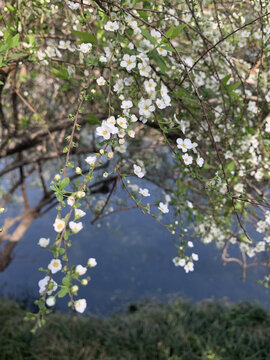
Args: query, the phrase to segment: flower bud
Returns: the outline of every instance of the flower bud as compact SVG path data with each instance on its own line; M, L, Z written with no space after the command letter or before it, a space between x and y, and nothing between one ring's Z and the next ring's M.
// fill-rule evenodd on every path
M71 292L74 294L76 294L79 289L80 288L76 285L73 285L71 288Z

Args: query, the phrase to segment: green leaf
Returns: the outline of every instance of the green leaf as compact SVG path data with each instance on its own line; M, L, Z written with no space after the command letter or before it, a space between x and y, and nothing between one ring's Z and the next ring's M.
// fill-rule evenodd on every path
M162 57L158 54L156 50L155 50L153 51L152 51L150 55L153 60L155 60L155 61L159 67L162 73L166 73L167 69L167 67L165 62Z
M61 181L59 185L59 188L62 190L69 185L70 181L69 177L67 177L62 180Z
M90 125L95 125L100 124L100 120L94 115L92 114L89 114L85 115L86 120L88 121Z
M154 46L155 44L156 46L157 42L151 35L148 31L149 30L143 29L141 29L141 33L144 37L145 38L150 41Z
M186 26L185 24L180 24L182 25L174 26L173 26L165 33L166 37L170 39L170 40L173 39L178 36L181 32Z
M63 201L63 194L62 193L58 193L57 192L56 197L59 202Z
M225 87L229 80L230 80L231 76L231 74L230 74L226 75L226 76L222 78L221 82L224 87Z
M241 82L239 80L238 82L228 85L227 86L228 91L229 93L234 92L232 91L236 89L240 86Z
M23 57L28 55L25 53L14 53L16 54L11 54L7 57L9 57L9 59L13 59Z
M147 13L148 12L144 11L137 10L137 11L141 18L147 21L148 21L148 18Z
M56 77L61 79L64 80L68 80L69 78L67 69L63 68L62 67L61 71L58 70L54 68L52 68L51 71Z
M62 280L62 284L67 287L70 285L70 281L71 279L69 275L66 275Z
M226 169L229 173L230 172L234 170L235 165L234 161L232 161L227 165Z
M8 45L8 48L11 49L15 48L18 45L19 41L19 34L16 34L16 35L7 41Z
M88 43L96 44L96 40L94 36L90 33L84 32L73 30L70 31L76 36L78 37L83 41L81 42Z
M68 292L68 289L65 287L63 287L57 294L58 297L61 298L65 297Z
M182 88L178 90L177 89L176 93L186 105L192 106L196 107L200 105L198 98L191 94L186 90Z

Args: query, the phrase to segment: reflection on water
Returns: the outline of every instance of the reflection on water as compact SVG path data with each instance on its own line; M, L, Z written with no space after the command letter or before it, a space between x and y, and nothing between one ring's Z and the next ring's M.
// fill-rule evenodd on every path
M134 303L144 299L156 299L165 301L174 296L181 296L196 300L200 300L212 297L216 299L227 297L232 301L256 299L269 308L268 291L254 281L263 276L263 270L259 268L248 272L248 280L244 282L240 279L241 273L239 266L235 264L222 265L220 254L213 245L204 246L198 239L194 241L194 251L199 254L200 260L196 265L194 273L185 274L183 270L174 266L171 259L175 256L174 239L167 230L159 226L149 217L142 215L137 209L116 213L103 219L102 227L97 223L89 225L93 217L89 212L84 219L85 227L81 232L73 237L73 245L70 251L70 259L72 264L80 264L85 265L88 257L96 257L99 266L91 270L90 274L92 279L88 286L79 288L79 296L87 299L89 311L96 314L107 314L112 311L116 311L129 303ZM21 297L38 298L38 288L37 283L43 275L37 271L40 266L46 267L50 260L51 254L37 245L39 238L44 237L55 238L55 233L52 225L56 215L53 198L36 187L27 188L28 204L28 209L23 201L19 206L15 204L8 206L7 217L14 218L21 216L19 224L11 224L9 230L12 235L6 239L13 240L2 244L2 255L7 244L15 245L9 255L8 263L13 256L12 261L0 275L1 287L1 294ZM66 310L66 299L61 299L57 304L58 308ZM147 184L151 192L158 191L154 186ZM39 211L34 213L32 209L37 209L37 205ZM56 273L55 280L59 279Z

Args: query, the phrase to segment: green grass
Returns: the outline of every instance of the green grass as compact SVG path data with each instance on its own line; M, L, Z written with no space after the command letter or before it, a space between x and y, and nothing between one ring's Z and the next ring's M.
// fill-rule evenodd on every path
M157 359L184 360L208 359L221 360L251 360L270 359L270 313L259 306L246 303L241 303L228 306L223 303L206 302L199 304L193 304L187 301L179 300L170 305L162 305L151 303L138 306L138 310L133 313L123 314L104 319L69 315L57 313L53 314L49 317L46 325L34 335L30 333L30 324L23 321L25 311L16 302L2 300L0 307L0 359L11 360L29 359L44 360L57 359L61 360L122 359L153 360Z

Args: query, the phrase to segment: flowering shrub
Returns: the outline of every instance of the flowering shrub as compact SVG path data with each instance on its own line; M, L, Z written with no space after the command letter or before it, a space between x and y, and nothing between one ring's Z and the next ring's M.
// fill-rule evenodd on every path
M87 285L89 278L82 278L89 268L96 266L96 259L90 258L87 264L69 265L68 249L72 244L72 237L84 229L82 203L90 204L93 199L89 186L96 180L113 185L104 201L100 199L96 204L94 222L115 211L110 202L112 194L119 183L141 212L153 218L175 236L177 253L172 263L183 268L186 273L193 271L195 262L199 260L198 254L190 251L194 242L185 240L187 230L206 244L213 242L222 249L222 259L226 262L235 261L242 267L244 274L249 266L262 265L269 269L268 253L270 241L269 166L270 132L269 99L270 4L263 0L254 0L229 4L212 1L140 1L86 0L78 1L22 0L14 3L2 1L3 12L0 33L1 90L3 104L12 93L12 106L7 102L0 114L2 129L1 156L8 156L29 148L40 141L40 133L34 133L24 141L24 136L39 127L47 136L45 151L54 151L61 165L50 186L58 201L56 217L53 226L56 233L55 241L40 237L38 244L52 253L52 259L46 268L39 268L46 275L39 283L41 298L37 302L40 310L38 314L29 314L29 319L36 319L36 326L40 326L58 297L70 296L70 307L81 313L86 309L86 299L75 299L80 285ZM137 186L143 177L164 189L164 199L156 198L148 189ZM72 154L84 149L91 142L92 149L86 152L83 165L73 162ZM230 257L227 250L232 246L240 247L240 258ZM52 276L58 272L63 272L62 284L56 284ZM62 130L62 135L57 139L51 134ZM268 272L263 281L267 287L269 278ZM261 235L254 238L252 227Z

